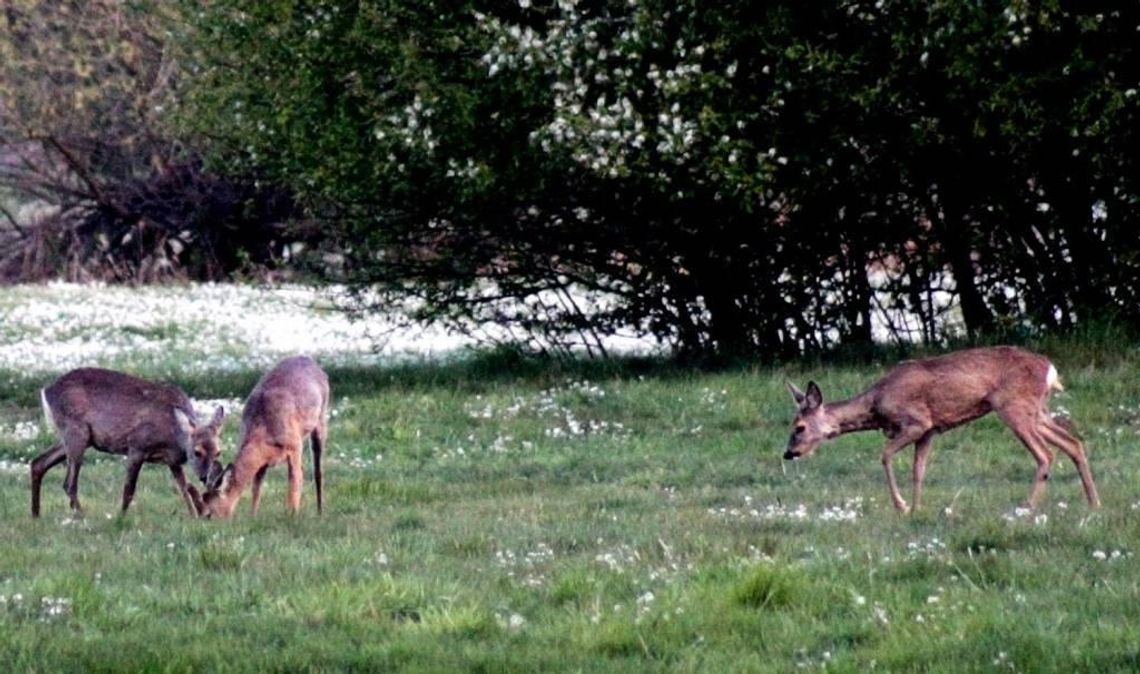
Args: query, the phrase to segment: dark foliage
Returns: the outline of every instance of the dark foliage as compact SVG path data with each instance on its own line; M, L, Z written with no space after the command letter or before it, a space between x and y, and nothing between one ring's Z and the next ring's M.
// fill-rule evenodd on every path
M648 331L683 355L756 357L866 348L876 336L939 343L954 339L985 341L1068 331L1094 320L1140 329L1140 188L1136 163L1140 72L1136 38L1140 9L1102 3L961 1L698 2L481 2L221 0L205 7L188 1L173 18L180 47L179 129L192 147L209 150L213 169L237 178L215 208L248 218L194 219L219 230L196 235L194 274L234 268L244 256L270 265L304 240L305 255L288 260L357 289L361 312L413 300L417 317L465 327L491 321L509 329L497 339L558 351L576 346L604 355L603 338L621 329ZM303 207L308 228L294 233L263 224L290 215L284 192ZM254 175L284 191L244 192Z

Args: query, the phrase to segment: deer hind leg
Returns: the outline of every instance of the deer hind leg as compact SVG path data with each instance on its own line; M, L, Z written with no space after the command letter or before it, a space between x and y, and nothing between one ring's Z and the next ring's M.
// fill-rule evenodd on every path
M78 481L81 465L82 467L82 455L76 458L68 457L67 466L67 471L63 485L64 491L68 496L71 510L76 511L81 511L81 507L78 496Z
M1100 501L1083 444L1073 431L1050 417L1047 413L1043 413L1039 430L1045 440L1065 453L1074 463L1081 478L1085 493L1090 506L1096 508L1100 506Z
M89 437L87 433L74 431L72 426L63 432L62 443L65 448L67 463L67 471L63 485L65 491L69 497L70 506L73 511L81 511L78 495L78 480L83 461L83 457L88 444Z
M169 469L174 480L180 495L187 505L193 518L201 516L200 499L200 495L197 495L197 490L192 488L187 482L181 465L170 465Z
M916 511L920 508L927 458L928 460L934 434L933 432L928 432L915 442L915 451L913 467L913 496L911 510Z
M261 490L263 482L269 467L267 463L257 471L254 476L251 487L251 514L255 516L257 514L261 497Z
M1036 508L1048 480L1054 456L1048 447L1040 429L1041 412L1037 410L1023 409L1013 409L999 410L998 415L1002 420L1014 433L1035 459L1037 468L1031 490L1025 505L1031 509Z
M66 460L67 456L66 449L60 441L32 460L30 468L31 476L31 511L33 517L40 517L40 500L42 480L47 471Z

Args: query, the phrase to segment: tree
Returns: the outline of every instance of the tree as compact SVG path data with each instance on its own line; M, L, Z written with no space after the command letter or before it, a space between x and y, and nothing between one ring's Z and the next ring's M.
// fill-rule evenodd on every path
M280 231L282 223L294 213L290 199L279 190L258 188L248 175L226 177L204 173L195 150L175 141L166 120L177 103L179 66L170 48L167 28L171 17L161 3L126 3L111 1L17 0L5 4L0 20L0 186L24 206L21 213L9 207L1 214L6 223L0 230L0 277L12 279L58 276L142 281L175 277L218 278L249 264L270 264L294 238Z
M363 310L415 297L421 318L454 322L494 319L541 345L602 347L601 336L623 328L646 329L684 354L789 354L872 340L874 321L885 319L892 334L935 341L954 337L959 326L971 337L1072 325L1073 317L1107 309L1136 322L1135 197L1135 65L1126 16L1051 3L941 2L719 3L584 0L408 3L374 0L355 3L222 0L202 8L187 2L187 58L195 63L183 118L234 170L261 172L290 186L344 252L341 275L358 291ZM1066 268L1109 256L1116 266L1084 275Z

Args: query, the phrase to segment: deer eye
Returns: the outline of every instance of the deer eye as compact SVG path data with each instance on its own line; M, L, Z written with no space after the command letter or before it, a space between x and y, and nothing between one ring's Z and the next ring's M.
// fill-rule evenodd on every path
M806 429L806 427L802 425L801 425L794 427L794 434L798 436L802 434Z

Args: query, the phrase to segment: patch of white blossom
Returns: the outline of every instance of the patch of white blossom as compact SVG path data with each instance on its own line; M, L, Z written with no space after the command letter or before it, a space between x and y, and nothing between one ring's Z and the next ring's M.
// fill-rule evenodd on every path
M543 419L547 425L543 432L544 436L550 438L569 438L600 434L625 435L629 432L622 422L584 417L577 408L593 406L607 396L606 390L600 385L584 380L571 380L562 385L542 390L536 395L516 395L504 404L487 400L481 395L476 396L475 401L467 405L467 413L472 419L489 420L509 420L523 415ZM504 451L515 438L509 437L498 437L490 446L493 451ZM474 441L473 435L469 440Z
M777 520L835 522L849 522L861 518L863 514L864 502L862 497L849 498L838 504L811 509L803 503L793 505L780 503L755 504L751 496L745 496L743 506L731 506L707 509L710 515L719 519L733 521L770 521Z
M66 597L41 596L38 602L18 592L10 595L0 595L0 616L9 616L37 622L53 622L68 619L73 613L73 600Z
M649 151L679 167L701 167L693 175L698 181L717 180L722 172L740 172L746 159L752 172L762 175L772 170L771 158L734 133L747 129L748 119L738 119L725 131L702 119L703 100L731 89L739 67L737 61L716 62L710 45L689 43L683 37L666 41L666 16L632 1L620 17L601 14L572 0L560 0L540 30L476 12L476 21L492 39L492 45L480 60L491 78L506 70L537 69L552 81L553 119L532 134L531 140L545 152L564 154L591 171L607 177L627 176ZM775 115L781 101L776 98L769 110L748 112L756 118ZM664 184L672 183L671 171L655 176ZM711 161L696 149L714 147ZM725 179L726 189L735 183Z
M528 587L540 587L546 585L548 581L544 571L547 565L555 559L555 552L547 543L539 542L533 549L517 551L510 549L499 549L495 551L495 564L505 570L507 577L511 578Z
M375 140L384 141L391 135L403 149L422 151L430 156L438 146L439 141L432 128L431 121L435 114L435 105L417 94L413 98L400 112L387 115L381 124L372 129ZM400 163L394 154L389 156L390 163L394 163L401 173L405 168L404 164Z
M347 292L341 287L318 289L295 285L264 287L230 284L194 284L132 288L97 284L54 283L10 287L0 299L0 370L8 371L8 376L41 379L76 367L97 366L158 371L226 371L265 367L288 355L307 353L325 365L348 364L378 364L443 357L482 342L508 339L509 333L492 318L458 332L441 326L419 324L408 320L409 307L392 307L389 313L374 313L355 320L341 310ZM649 340L631 334L619 336L605 345L612 352L651 350ZM223 401L229 411L234 401Z

